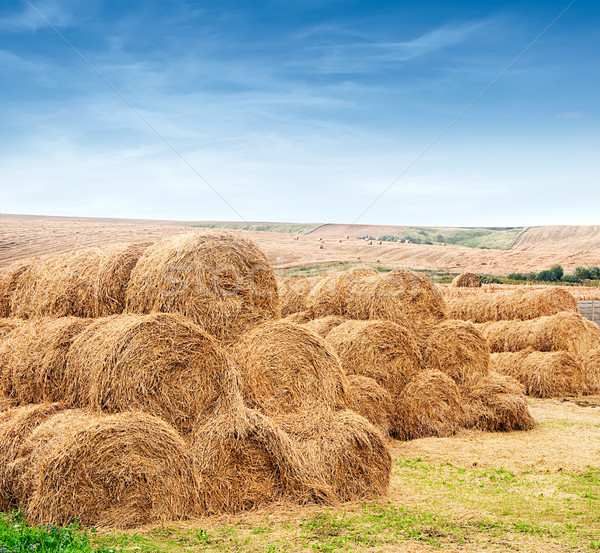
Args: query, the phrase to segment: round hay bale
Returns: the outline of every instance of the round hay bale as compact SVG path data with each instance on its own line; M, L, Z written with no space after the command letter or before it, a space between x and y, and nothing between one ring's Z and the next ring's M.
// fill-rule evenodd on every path
M92 323L92 319L83 319L75 317L57 318L58 319L44 318L25 321L0 343L0 370L4 367L5 380L4 391L19 404L51 402L62 401L70 380L65 374L67 353L72 343L79 334Z
M306 300L307 296L320 279L320 277L291 277L287 278L278 278L278 288L281 305L281 316L286 317L291 314L307 310Z
M33 260L31 259L27 259L15 263L0 271L0 317L7 318L11 316L11 298L17 286L22 275L26 272Z
M372 291L372 295L369 318L388 320L409 326L418 332L443 320L446 316L446 305L442 294L439 289L430 279L419 273L404 269L397 269L382 276Z
M299 447L309 466L320 473L339 501L347 501L368 500L386 492L389 485L391 473L391 456L382 433L363 417L353 411L342 411L329 418L322 420L319 433L312 438L299 443Z
M0 409L0 512L8 511L19 507L20 499L16 489L20 480L15 472L13 464L19 456L19 448L33 430L49 418L65 409L65 405L58 403L20 406L4 410Z
M574 297L566 290L554 286L543 290L520 290L492 293L479 293L468 296L456 297L448 300L448 313L450 318L466 320L477 323L506 320L529 320L562 312L571 312L578 313L578 304Z
M22 325L22 321L18 319L6 318L0 318L0 342L4 339L10 334L17 328Z
M122 528L136 527L145 524L189 518L197 514L197 499L201 492L194 470L194 459L185 442L177 432L163 420L144 413L136 412L102 415L75 410L56 414L37 427L21 445L16 469L21 476L20 495L24 501L26 518L32 524L67 525L77 518L83 526Z
M584 369L585 385L586 394L591 395L600 394L600 348L596 348L591 350L585 354L581 360Z
M544 398L576 396L586 392L587 388L587 381L584 368L573 355L567 352L537 352L530 349L521 352L511 353L497 353L491 355L491 370L512 377L519 381L525 388L526 393L534 397Z
M98 320L84 330L73 342L67 355L65 398L73 406L109 412L137 409L162 418L184 434L190 432L196 420L209 415L222 391L222 381L229 368L227 357L215 339L181 315L159 313L150 315L120 315Z
M328 316L308 321L305 323L303 323L303 326L316 333L322 337L325 338L332 329L347 321L344 317L336 315L330 315Z
M232 357L239 369L242 381L242 394L247 405L275 419L278 424L284 424L287 419L293 427L298 425L299 415L308 413L313 418L347 408L350 402L348 382L337 357L331 346L318 335L299 325L278 321L265 323L245 334L232 350Z
M97 317L122 313L125 306L125 292L131 272L139 257L149 244L140 242L139 244L120 244L99 248L88 248L65 253L60 255L35 258L20 278L11 297L11 314L16 317L27 318L43 316L60 317L71 316L84 317Z
M467 272L459 275L452 280L452 286L457 287L467 287L472 288L481 287L482 283L481 279L476 273Z
M491 371L488 375L473 384L463 396L465 411L465 426L489 432L523 430L528 430L535 427L535 422L528 408L523 386L512 378Z
M584 355L591 350L600 347L600 328L589 325L580 314L569 312L563 312L555 315L526 321L506 321L490 322L477 325L488 342L492 353L513 352L532 348L537 351L567 351L579 357Z
M451 377L461 389L470 386L472 382L488 375L490 354L487 343L475 325L464 321L449 320L436 325L421 337L422 345L424 366L428 369L438 370Z
M355 374L347 376L350 387L351 399L351 409L364 417L372 424L381 431L383 436L388 436L392 428L392 415L394 408L390 393L381 386L372 378Z
M209 231L171 237L147 249L133 270L127 290L127 311L131 313L150 313L157 312L180 313L188 317L219 339L228 342L236 341L241 334L267 320L280 318L280 306L275 275L267 258L255 242L238 233L222 231Z
M309 311L300 311L302 312L293 313L289 315L284 318L280 319L283 322L302 324L312 321Z
M434 436L439 437L445 437L455 434L463 423L465 416L460 392L454 380L445 374L437 370L426 370L419 373L406 387L398 403L398 423L394 437L403 440L408 440Z

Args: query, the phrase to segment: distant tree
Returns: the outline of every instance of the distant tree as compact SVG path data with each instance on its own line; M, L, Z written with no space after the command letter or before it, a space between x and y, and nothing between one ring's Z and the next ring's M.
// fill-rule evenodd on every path
M535 280L545 282L552 282L556 281L555 274L550 270L543 270L538 273L537 274Z
M560 281L562 278L564 274L564 270L563 270L562 266L558 265L553 265L550 270L554 276L554 281Z
M564 275L561 279L562 282L573 283L577 283L581 282L580 278L574 274L572 275L566 274L568 275Z
M522 273L512 273L508 275L507 278L513 280L519 280L523 281L527 280L527 275L526 275Z

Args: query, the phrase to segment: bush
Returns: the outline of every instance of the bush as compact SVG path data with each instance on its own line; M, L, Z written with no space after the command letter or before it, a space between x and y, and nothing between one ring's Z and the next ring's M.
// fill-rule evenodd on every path
M539 281L548 282L552 282L556 281L556 278L554 273L550 270L543 270L536 274L535 280Z
M395 235L383 235L378 238L379 241L398 242L398 237Z
M551 267L550 271L554 276L554 280L556 281L560 281L564 275L564 271L561 265L555 265Z
M561 279L562 282L573 283L577 283L581 282L580 278L578 276L574 275L564 275Z
M526 274L521 273L512 273L508 275L507 278L513 280L520 280L524 281L528 279Z
M480 279L483 284L490 284L494 283L497 284L501 284L503 283L501 279L488 275L479 275Z
M579 279L584 280L589 280L600 279L600 267L594 266L589 266L587 267L576 267L575 274Z

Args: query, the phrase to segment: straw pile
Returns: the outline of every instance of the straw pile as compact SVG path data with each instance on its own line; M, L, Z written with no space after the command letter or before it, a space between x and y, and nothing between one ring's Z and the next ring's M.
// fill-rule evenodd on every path
M302 312L293 313L279 320L290 323L303 324L310 322L312 319L310 313L307 311L300 311Z
M491 432L504 431L527 430L534 428L535 422L529 411L523 386L512 378L491 371L486 377L480 379L469 388L468 393L463 393L465 412L465 426Z
M432 436L441 437L449 436L457 432L463 423L464 413L461 395L459 390L453 379L437 370L426 370L419 373L406 387L398 403L398 423L395 437L402 440L409 440Z
M351 409L364 417L377 428L380 430L383 436L388 436L392 428L391 414L393 411L393 404L391 394L381 386L372 378L355 374L347 376L350 388L351 404Z
M526 321L502 321L485 323L477 325L483 335L487 339L492 353L513 352L532 348L538 351L567 351L579 357L584 355L591 350L600 347L600 328L596 325L591 324L578 314L569 312L563 312L555 315Z
M147 249L132 272L127 291L127 311L131 313L150 313L157 312L180 313L190 318L211 334L227 342L233 342L245 331L254 327L267 320L280 317L280 307L276 278L266 256L253 241L233 232L219 231L208 231L171 237Z
M591 395L600 394L600 348L596 348L588 352L581 360L584 370L586 382L586 393Z
M325 338L329 333L332 329L347 321L344 317L336 315L330 315L328 316L308 321L302 324L303 326Z
M453 279L452 283L451 283L453 287L459 287L476 288L482 286L482 282L480 277L474 273L467 272L459 275Z
M282 317L286 317L291 314L307 310L306 299L313 287L317 284L321 277L297 277L281 278L277 279L279 295L281 302L281 313Z
M97 415L75 409L56 414L35 428L20 445L14 471L18 478L17 491L24 503L27 520L35 524L68 524L76 517L84 526L117 527L135 527L145 524L188 518L194 515L200 490L194 471L194 461L184 440L164 421L144 413L129 412L112 415Z
M77 336L67 354L65 398L73 406L111 412L137 409L162 418L184 434L190 432L197 418L205 416L212 411L216 400L222 392L221 381L230 366L224 352L214 339L197 326L180 315L159 313L150 315L119 315L97 320Z
M479 323L506 320L529 320L545 316L549 316L568 311L578 313L578 305L574 297L564 289L550 287L542 290L517 290L505 292L477 294L449 299L448 304L449 317Z
M11 314L16 317L27 318L42 316L62 317L66 316L89 317L99 317L123 312L125 304L125 292L131 272L138 259L148 245L146 242L134 244L121 244L100 248L88 248L55 256L39 257L34 259L26 271L22 273L11 296Z
M92 319L83 319L74 317L52 319L48 318L26 320L0 343L0 388L18 404L51 402L60 401L65 397L65 391L69 385L70 378L66 373L66 359L68 351L74 339L88 326L92 323Z
M454 380L461 390L469 386L475 381L489 374L489 366L490 352L486 341L475 325L464 321L448 320L437 325L421 336L424 366L429 369L437 370L446 374Z
M19 327L23 323L17 319L4 318L0 318L0 340L2 340L10 334L14 330Z
M33 260L25 260L13 264L0 272L0 318L10 317L11 311L11 298L18 284L22 274L27 271L32 261Z
M583 367L572 354L564 351L556 352L538 352L530 349L521 352L511 353L497 353L491 355L491 368L496 372L510 376L519 381L525 388L526 393L532 396L542 398L576 396L586 392L588 387L586 375Z

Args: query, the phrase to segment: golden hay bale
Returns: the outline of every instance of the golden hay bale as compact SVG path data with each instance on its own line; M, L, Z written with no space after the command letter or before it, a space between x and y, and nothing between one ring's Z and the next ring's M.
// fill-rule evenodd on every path
M579 395L586 392L587 384L584 368L573 355L567 352L539 352L529 349L521 352L511 353L496 353L491 356L491 370L514 378L520 382L525 388L526 393L534 397L545 398L571 396Z
M302 312L293 313L279 320L284 322L302 324L312 321L311 316L308 311L300 311Z
M325 338L332 329L347 321L344 317L336 315L330 315L328 316L316 319L303 323L303 326Z
M482 283L481 279L478 275L474 273L467 272L459 275L453 279L451 283L453 287L467 287L472 288L481 287Z
M17 328L22 325L22 321L20 319L4 318L0 318L0 341L4 339Z
M404 327L390 321L348 321L333 329L327 336L327 340L338 353L342 366L347 375L356 374L372 378L391 394L392 400L396 402L405 386L420 371L422 364L422 357L417 343L413 334Z
M3 392L0 392L0 413L1 413L15 406L16 406L16 402L11 398L8 397L3 394Z
M512 378L491 371L488 375L482 378L471 386L467 392L463 393L465 412L465 426L491 432L521 430L528 430L534 428L535 422L528 408L523 386Z
M92 319L83 319L75 317L57 318L58 319L44 318L25 321L0 343L0 373L4 375L4 392L19 404L61 401L69 384L65 373L67 353L74 339L88 326L92 323Z
M331 488L336 498L340 501L368 500L386 492L389 485L391 473L391 456L381 432L359 414L347 410L338 412L332 417L323 420L319 426L320 431L309 439L299 442L299 447L309 466L322 474L323 479Z
M591 326L580 314L569 312L563 312L555 315L526 321L503 321L483 323L477 326L489 344L491 352L495 353L520 351L529 348L539 351L567 351L578 356L584 355L592 349L600 347L600 328Z
M313 287L317 284L321 277L318 277L295 277L281 278L277 279L279 295L281 303L281 316L286 317L291 314L307 310L306 299Z
M448 301L449 317L457 319L468 320L477 323L506 320L529 320L544 316L548 316L567 311L578 313L578 305L574 297L566 290L554 287L550 287L543 290L517 290L506 292L473 294L473 295L453 298Z
M600 394L600 348L596 348L586 353L581 359L584 370L585 384L585 393L591 395Z
M383 433L384 436L388 436L391 432L392 416L394 409L391 394L381 386L372 378L355 374L347 376L350 387L351 399L351 409L364 417Z
M180 314L158 314L148 315L120 315L98 320L83 331L74 341L67 355L65 398L71 405L109 412L137 409L161 417L181 432L188 433L198 418L209 414L222 391L221 380L230 367L225 354L215 339Z
M20 445L15 471L20 475L19 494L24 501L26 519L33 524L68 524L76 517L84 526L116 527L123 528L192 517L196 512L196 502L201 490L195 475L193 458L186 443L174 429L161 419L141 412L129 412L110 415L100 415L78 410L56 414L38 426Z
M309 413L314 417L347 408L350 402L348 382L337 357L331 346L321 337L300 325L279 321L265 323L244 335L231 351L232 357L239 369L242 381L242 394L248 406L276 419L280 425L287 418L293 423L301 413Z
M33 260L32 259L28 259L13 264L6 268L0 271L0 318L10 317L11 311L11 298L16 288L23 273L26 272Z
M19 498L15 488L18 484L18 478L12 465L19 455L19 449L24 441L35 428L57 413L65 409L64 404L55 403L51 404L45 404L16 407L5 410L0 409L0 512L19 507Z
M223 231L208 231L171 237L147 249L133 270L127 291L127 311L131 313L144 313L161 312L180 313L190 318L211 334L224 341L231 342L239 338L240 334L267 320L280 318L280 306L275 275L267 258L255 242L238 233Z
M437 370L426 370L419 373L406 387L398 402L398 423L394 437L403 440L409 440L432 436L445 437L456 433L463 423L464 419L464 411L460 392L454 380L445 374Z
M432 369L440 371L451 377L461 389L469 385L475 380L488 375L490 353L487 343L477 328L471 323L463 321L447 320L435 326L421 336L424 366L428 369Z

